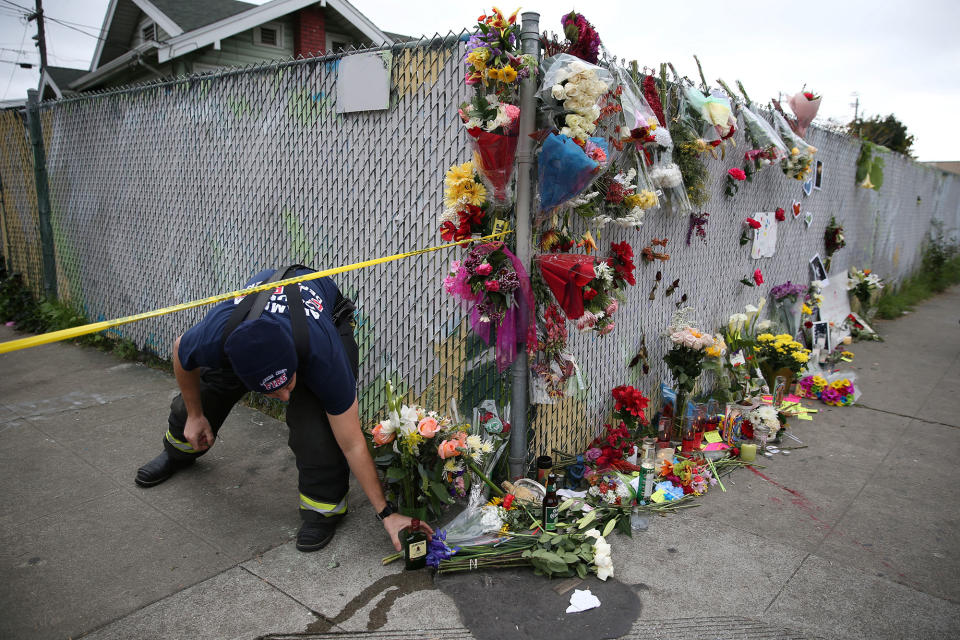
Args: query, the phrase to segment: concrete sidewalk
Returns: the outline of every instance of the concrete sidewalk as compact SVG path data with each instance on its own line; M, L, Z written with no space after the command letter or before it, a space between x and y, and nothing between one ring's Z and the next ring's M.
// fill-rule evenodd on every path
M329 547L312 555L296 552L292 540L298 526L295 460L286 445L286 425L239 406L229 419L216 446L201 462L162 485L145 491L132 482L137 467L158 453L175 381L168 375L78 346L55 344L0 356L0 634L0 638L254 638L267 634L346 638L470 638L452 601L427 572L405 574L397 563L384 567L379 560L393 549L361 492L354 488L349 516ZM635 589L643 607L630 638L954 638L960 636L960 470L960 288L954 288L898 321L876 323L886 342L854 344L861 405L851 408L820 408L815 422L794 422L791 430L809 447L766 461L758 473L740 470L698 502L701 506L653 522L650 530L630 538L612 536L617 579ZM13 330L0 326L0 342L18 337Z

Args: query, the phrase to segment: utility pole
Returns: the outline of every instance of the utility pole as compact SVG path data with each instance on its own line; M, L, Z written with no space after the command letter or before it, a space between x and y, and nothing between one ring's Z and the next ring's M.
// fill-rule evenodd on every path
M35 12L28 17L28 21L37 20L37 35L33 38L37 41L35 45L39 48L40 60L40 71L41 77L47 66L47 56L45 38L45 31L42 4L42 0L35 0Z

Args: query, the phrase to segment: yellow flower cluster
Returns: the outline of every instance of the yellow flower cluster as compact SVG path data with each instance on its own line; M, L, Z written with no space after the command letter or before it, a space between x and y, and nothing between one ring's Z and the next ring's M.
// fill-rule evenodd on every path
M517 78L517 71L509 64L500 69L493 67L487 69L487 76L491 79L508 84L515 82Z
M840 391L846 390L851 384L849 379L844 378L844 379L837 380L829 384L830 388Z
M477 71L481 71L485 70L487 61L489 60L490 52L486 47L478 47L470 52L467 56L467 62L473 66Z
M788 334L780 334L775 336L769 333L764 333L756 337L765 356L777 358L791 358L798 363L806 363L809 359L810 352Z
M644 189L638 194L632 194L624 197L624 202L629 208L638 207L642 209L648 209L658 205L658 200L657 195L652 191Z
M455 210L466 204L471 204L475 206L481 206L486 200L486 189L482 183L477 180L473 161L452 166L446 174L444 182L445 187L444 196L444 208Z

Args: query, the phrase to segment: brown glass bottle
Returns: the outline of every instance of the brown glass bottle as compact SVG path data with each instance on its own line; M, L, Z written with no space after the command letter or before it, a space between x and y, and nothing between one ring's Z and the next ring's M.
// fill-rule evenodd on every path
M427 535L419 529L420 525L420 520L413 519L410 527L402 530L400 534L406 570L413 570L425 568L426 564L427 550L428 545L427 540Z
M556 491L556 474L550 473L547 478L546 494L542 503L542 515L543 529L546 531L555 531L557 525L559 501Z

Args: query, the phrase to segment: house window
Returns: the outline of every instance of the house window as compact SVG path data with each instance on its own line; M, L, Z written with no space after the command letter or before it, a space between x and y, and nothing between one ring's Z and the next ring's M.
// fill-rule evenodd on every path
M279 48L283 48L283 29L281 23L268 23L263 25L259 26L254 29L254 44Z
M156 27L155 23L151 22L142 27L141 32L143 42L156 41L158 40L157 36Z

